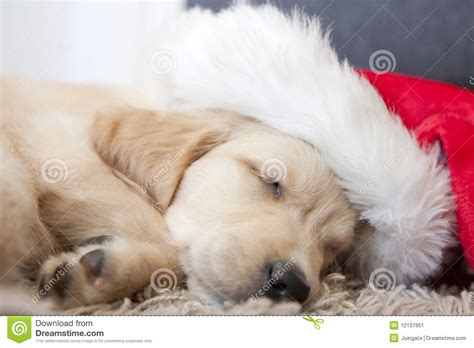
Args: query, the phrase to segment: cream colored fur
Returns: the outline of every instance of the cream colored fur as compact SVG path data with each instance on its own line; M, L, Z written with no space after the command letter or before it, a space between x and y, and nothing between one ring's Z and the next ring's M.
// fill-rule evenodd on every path
M84 86L3 78L1 82L1 153L4 158L1 177L2 207L0 238L1 284L10 284L30 277L41 290L53 280L57 280L44 295L51 296L63 309L106 302L134 295L150 283L150 277L155 270L165 268L174 273L179 287L185 283L192 292L207 302L240 301L254 294L260 287L264 263L276 260L291 260L311 287L310 303L320 292L319 274L352 242L355 217L334 175L312 145L237 114L209 110L181 112L151 111L147 100L135 92L110 87ZM275 172L264 167L269 160L278 163L280 191L276 195L273 181ZM97 244L90 237L111 236Z

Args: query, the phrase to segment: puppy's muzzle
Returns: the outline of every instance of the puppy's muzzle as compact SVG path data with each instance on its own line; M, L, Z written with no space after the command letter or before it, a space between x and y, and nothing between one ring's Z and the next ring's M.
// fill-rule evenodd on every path
M309 295L310 289L302 272L289 261L287 262L283 261L267 262L264 267L264 280L265 296L278 301L296 301L300 303L305 302Z

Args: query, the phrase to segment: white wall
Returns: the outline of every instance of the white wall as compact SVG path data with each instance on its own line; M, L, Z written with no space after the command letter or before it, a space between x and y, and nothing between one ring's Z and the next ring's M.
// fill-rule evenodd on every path
M98 2L82 1L75 2L59 1L48 2L42 1L10 1L1 3L1 74L17 75L40 80L55 80L66 81L112 83L145 85L148 74L153 74L149 54L145 47L153 41L154 34L159 31L160 26L173 19L184 6L184 0L162 0L158 1L102 1Z

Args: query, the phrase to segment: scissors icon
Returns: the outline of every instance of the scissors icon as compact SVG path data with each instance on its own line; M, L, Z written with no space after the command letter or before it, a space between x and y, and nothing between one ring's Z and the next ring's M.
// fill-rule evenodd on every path
M321 327L321 325L319 325L324 323L324 320L321 318L319 318L315 319L308 315L308 316L303 317L304 320L308 321L313 323L315 329L319 330Z

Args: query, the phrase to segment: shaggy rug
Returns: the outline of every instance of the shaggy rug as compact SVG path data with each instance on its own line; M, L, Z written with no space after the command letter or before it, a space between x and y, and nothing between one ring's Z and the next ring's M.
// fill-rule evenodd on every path
M296 303L275 303L267 299L249 300L238 305L224 304L220 306L209 306L192 297L186 290L179 290L156 294L149 286L143 293L139 299L126 298L110 304L104 304L78 308L67 311L63 314L80 315L301 315L305 313L313 313L321 315L474 315L474 291L462 290L456 287L442 286L436 290L414 284L408 288L402 284L390 290L377 290L370 286L346 279L344 275L337 273L331 273L323 279L321 295L310 308L304 309Z

